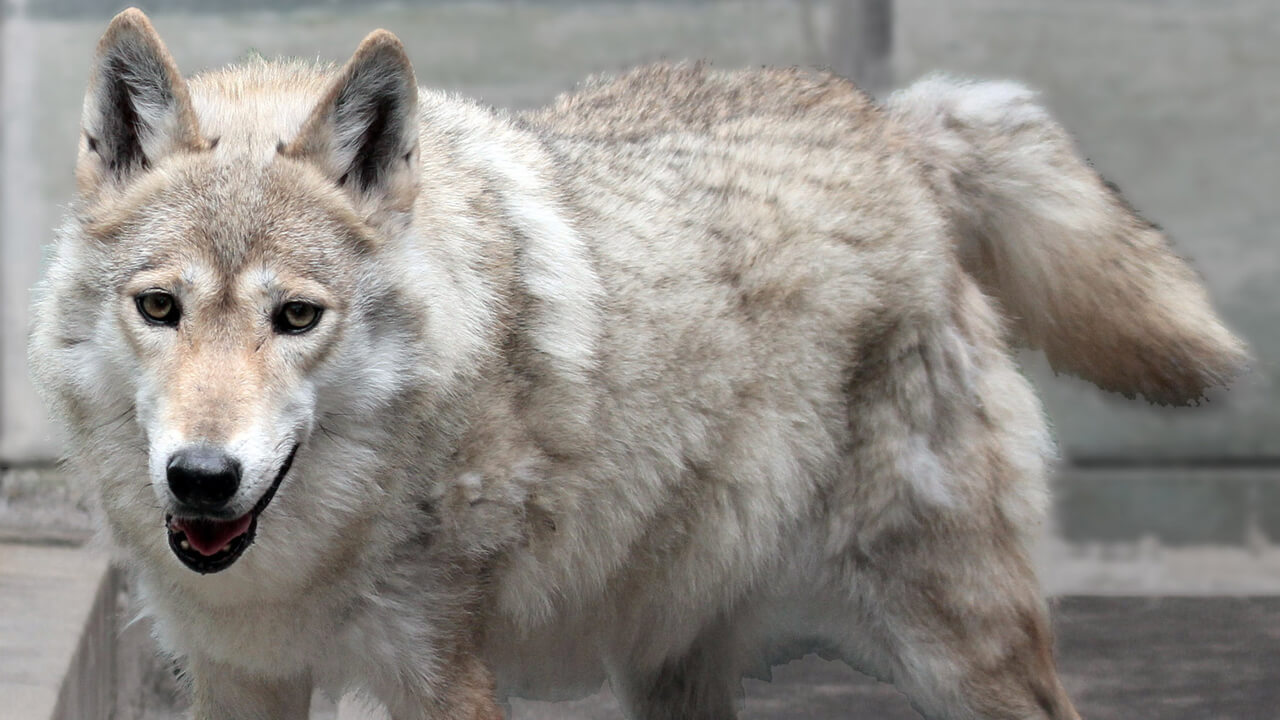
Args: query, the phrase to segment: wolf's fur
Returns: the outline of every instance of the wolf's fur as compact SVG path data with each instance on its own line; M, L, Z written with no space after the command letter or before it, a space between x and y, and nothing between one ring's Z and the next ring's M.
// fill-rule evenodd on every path
M878 107L837 76L784 69L726 74L696 65L655 66L591 82L539 112L510 116L417 87L399 42L383 31L370 36L344 69L259 61L183 80L143 15L126 10L104 36L86 100L76 202L35 303L31 363L69 434L69 468L98 484L110 536L138 585L161 644L191 675L198 718L303 718L312 686L370 693L400 718L493 717L496 691L555 698L610 682L633 718L730 718L740 675L795 643L818 645L899 686L928 718L1076 718L1052 667L1050 629L1025 548L1044 511L1046 464L1052 453L1037 400L1009 357L1007 330L1107 388L1182 403L1238 371L1244 349L1219 323L1188 267L1078 156L1065 134L1020 86L927 79ZM181 565L165 543L166 458L192 441L226 447L245 467L232 507L243 513L263 495L293 442L301 446L247 553L222 573L200 576ZM326 308L317 329L297 337L272 332L271 307L299 296ZM149 287L172 291L184 309L176 329L142 322L133 297Z

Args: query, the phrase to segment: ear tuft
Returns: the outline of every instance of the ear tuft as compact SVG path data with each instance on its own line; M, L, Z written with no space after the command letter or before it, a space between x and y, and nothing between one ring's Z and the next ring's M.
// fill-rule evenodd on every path
M149 166L165 154L178 150L200 150L208 147L200 135L185 83L170 54L144 14L134 7L122 12L112 20L98 45L83 111L82 126L86 140L85 149L96 158L95 179L121 181Z
M280 150L282 155L313 162L336 184L344 188L360 203L371 201L379 208L406 209L416 194L417 180L416 150L418 143L417 88L412 66L399 39L387 30L377 30L367 36L317 105L295 139Z

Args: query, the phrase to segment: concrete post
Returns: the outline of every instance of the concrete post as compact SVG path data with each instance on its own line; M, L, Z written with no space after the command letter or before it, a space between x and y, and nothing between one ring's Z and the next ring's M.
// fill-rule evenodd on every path
M851 79L862 88L878 96L893 87L892 59L893 33L893 0L839 0L835 3L829 56L832 69Z
M40 275L42 246L47 236L47 203L41 195L43 165L36 150L37 80L35 36L28 14L28 0L14 0L0 30L0 183L0 466L26 465L50 460L57 454L49 439L48 421L28 377L25 349L30 287Z

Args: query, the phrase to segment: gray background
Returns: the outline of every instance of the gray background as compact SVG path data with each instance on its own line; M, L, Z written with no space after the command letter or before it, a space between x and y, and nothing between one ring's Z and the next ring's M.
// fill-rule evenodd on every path
M1057 492L1056 530L1074 544L1154 541L1173 546L1268 546L1280 539L1280 497L1272 467L1280 456L1278 404L1280 257L1273 238L1280 216L1280 4L1272 0L897 0L890 37L881 38L894 82L905 83L931 70L1021 80L1036 88L1104 175L1119 184L1136 206L1167 229L1180 251L1193 260L1229 322L1249 340L1258 359L1253 373L1196 408L1170 410L1109 396L1074 378L1054 377L1038 354L1025 354L1024 367L1040 388L1067 462ZM834 65L848 70L866 41L841 0L798 2L411 2L392 5L286 0L270 11L243 0L142 2L186 73L221 65L253 52L344 60L367 31L386 26L405 40L422 84L465 91L498 106L527 107L543 103L590 72L608 71L659 58L707 58L725 68L765 64ZM57 455L58 443L27 380L24 345L29 289L39 275L42 249L70 197L79 108L91 50L117 3L100 0L6 0L0 54L3 131L0 138L0 504L18 524L44 507L23 498L78 499L81 488L43 470ZM890 82L880 69L861 67L878 87Z
M353 0L277 0L269 11L248 0L178 0L141 3L187 73L234 61L252 52L344 60L368 30L386 26L405 40L422 84L462 91L499 106L528 107L543 103L587 74L662 58L708 58L724 68L768 64L830 65L866 78L878 93L935 69L981 77L1018 79L1036 88L1102 173L1122 187L1133 204L1168 230L1179 250L1193 261L1230 324L1249 340L1257 359L1253 373L1197 408L1168 410L1107 395L1080 381L1054 376L1036 353L1021 358L1043 396L1066 460L1055 488L1055 512L1036 559L1050 594L1280 595L1280 327L1280 249L1273 240L1280 216L1280 0L896 0L888 34L859 22L855 0L764 1L464 2L425 1L373 6ZM90 524L86 489L52 469L59 447L28 382L24 350L29 288L39 275L43 247L70 197L80 101L93 45L119 3L102 0L4 0L0 43L0 541L77 542ZM1056 607L1064 674L1086 717L1249 718L1274 716L1280 611L1274 600L1210 599L1069 599ZM899 697L841 667L810 660L778 670L774 686L748 681L748 718L836 717L857 703L873 718L914 717ZM121 717L169 718L174 701L171 671L153 660L145 628L135 625L121 637ZM606 696L567 706L517 704L520 719L617 717Z

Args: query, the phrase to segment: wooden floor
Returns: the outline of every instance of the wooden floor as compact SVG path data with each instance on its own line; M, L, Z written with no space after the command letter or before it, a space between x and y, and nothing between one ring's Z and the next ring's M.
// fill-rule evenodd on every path
M1274 720L1280 717L1280 597L1256 598L1128 598L1068 597L1054 602L1059 661L1064 680L1084 720ZM844 665L811 657L774 669L773 682L744 681L745 701L740 720L920 720L920 716L893 688L852 671ZM584 700L559 704L512 701L512 720L619 720L623 715L608 690ZM382 717L344 706L338 720L371 720Z
M1275 720L1280 717L1280 598L1119 598L1069 597L1054 602L1059 661L1064 680L1084 720ZM775 669L773 682L745 681L746 698L741 720L919 720L919 716L895 690L837 664L812 657ZM616 720L622 716L612 698L603 694L571 704L515 703L514 720Z
M1066 684L1085 720L1275 720L1280 719L1280 597L1065 597L1053 603L1060 666ZM117 676L111 661L120 625L115 618L117 589L104 557L82 549L0 543L0 720L90 720L107 717ZM774 669L773 682L745 681L743 720L857 720L914 720L919 717L896 691L838 664L811 657ZM554 704L513 701L512 720L616 720L622 714L606 690L582 701ZM335 710L320 703L313 717L332 718ZM345 708L338 716L344 720L368 717ZM177 711L147 717L181 716Z

